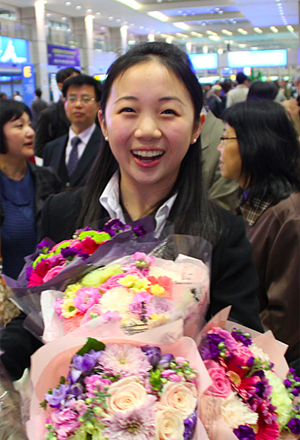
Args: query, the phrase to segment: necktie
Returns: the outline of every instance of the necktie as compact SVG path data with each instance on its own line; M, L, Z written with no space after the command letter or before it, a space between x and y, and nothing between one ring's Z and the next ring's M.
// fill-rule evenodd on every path
M69 159L67 166L67 168L69 176L73 175L72 174L75 170L77 166L78 162L78 145L81 141L80 137L76 136L72 138L71 143L72 149L70 154Z

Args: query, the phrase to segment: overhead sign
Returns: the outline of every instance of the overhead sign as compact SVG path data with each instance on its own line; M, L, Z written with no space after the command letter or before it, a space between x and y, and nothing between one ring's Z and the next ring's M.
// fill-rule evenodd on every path
M246 51L230 52L227 54L228 60L228 66L232 68L255 67L272 67L283 66L287 65L287 49L279 49L277 50L260 50Z
M27 64L22 67L23 98L25 103L29 106L31 101L34 97L35 85L35 80L34 65L32 64Z
M215 53L209 53L205 54L190 54L188 55L195 71L202 70L213 69L217 69L218 67L218 55Z
M0 36L0 63L22 64L30 62L29 51L29 44L27 40L15 38Z
M47 46L48 56L48 65L52 65L68 67L76 67L80 68L80 52L78 48L71 48L67 47L48 44Z

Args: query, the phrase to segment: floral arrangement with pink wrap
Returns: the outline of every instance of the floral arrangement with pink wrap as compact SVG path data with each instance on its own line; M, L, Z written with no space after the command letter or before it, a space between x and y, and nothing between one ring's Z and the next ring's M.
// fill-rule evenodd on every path
M195 343L191 338L184 337L174 342L163 344L158 343L151 330L146 337L149 342L145 344L145 333L125 338L102 338L97 340L89 338L68 335L56 341L52 341L38 350L32 357L31 377L34 390L31 398L30 417L26 425L28 440L87 440L91 439L108 440L183 440L209 440L198 414L198 405L202 395L211 382Z
M281 438L299 438L300 432L300 402L293 401L300 395L300 378L296 376L295 370L289 369L286 374L277 374L272 358L272 348L270 357L261 347L259 342L269 338L270 346L278 341L268 335L260 335L257 345L248 331L235 328L232 323L230 331L217 326L210 327L201 338L200 353L202 358L213 382L211 386L206 390L203 402L202 412L203 420L211 440L228 440L236 438L240 440L273 440ZM212 422L211 410L215 412L214 420L219 422ZM285 362L282 355L281 363Z
M100 326L112 321L118 321L125 334L133 334L166 324L181 318L186 321L187 335L195 337L200 330L203 318L207 310L209 298L209 270L207 265L200 260L181 255L174 261L157 258L141 252L137 252L130 256L124 257L105 267L98 268L87 274L80 280L67 286L64 292L50 291L42 292L41 302L45 325L44 340L49 341L65 334L76 330L79 326L87 324Z

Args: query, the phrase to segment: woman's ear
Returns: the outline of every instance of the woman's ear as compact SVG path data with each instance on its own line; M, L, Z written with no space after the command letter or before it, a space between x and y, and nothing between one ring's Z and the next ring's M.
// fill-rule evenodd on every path
M104 116L102 110L99 110L98 113L98 118L101 129L104 137L106 138L107 136L107 130Z
M204 113L200 113L199 118L199 120L196 124L195 122L193 133L191 137L191 144L195 143L198 138L200 135L203 125L205 121L206 117Z

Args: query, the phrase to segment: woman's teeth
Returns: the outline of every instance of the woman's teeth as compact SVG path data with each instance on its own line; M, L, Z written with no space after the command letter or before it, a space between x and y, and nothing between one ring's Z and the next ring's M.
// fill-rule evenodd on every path
M162 156L164 153L163 151L147 150L134 150L136 151L132 151L133 155L137 158L141 160L147 159L148 160L153 160L158 158Z

